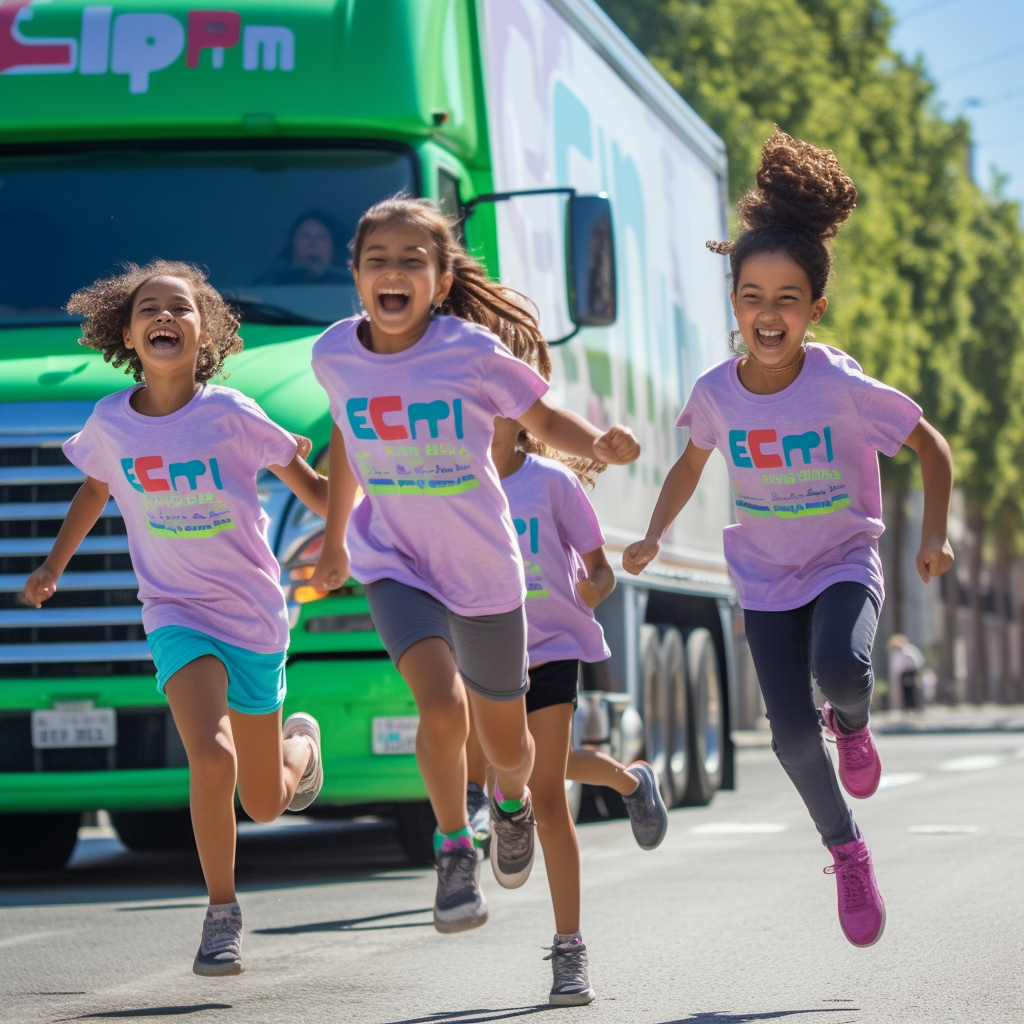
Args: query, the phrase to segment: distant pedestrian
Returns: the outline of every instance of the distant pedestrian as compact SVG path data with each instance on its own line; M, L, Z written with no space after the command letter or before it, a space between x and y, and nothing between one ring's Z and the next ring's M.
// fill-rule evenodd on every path
M889 709L923 710L924 696L922 678L922 671L927 663L923 653L900 632L891 635L887 644L889 677Z
M574 751L572 741L580 662L600 662L611 655L592 610L612 592L616 581L603 549L604 539L598 519L582 485L604 466L570 458L560 461L515 420L498 418L491 451L515 524L528 581L526 607L530 688L526 696L527 723L536 746L536 757L529 783L554 911L556 931L550 951L554 980L548 1001L555 1005L583 1005L595 999L580 921L580 861L576 835L564 785L576 765L590 783L611 786L623 794L637 841L644 849L652 849L662 842L669 822L653 771L644 761L627 768L602 753ZM472 729L468 755L471 781L467 793L467 809L480 805L486 762Z
M456 932L484 924L487 914L466 808L466 743L470 707L488 760L498 775L490 810L496 835L492 858L498 880L508 888L524 884L534 857L533 814L528 786L535 750L526 722L527 663L524 572L515 530L490 452L496 416L516 418L547 443L584 458L624 465L639 456L639 446L629 429L613 426L607 433L545 401L547 383L527 362L543 341L526 301L493 282L455 239L450 222L428 202L397 196L376 204L361 218L352 245L352 272L366 313L329 327L313 348L313 371L328 393L334 424L329 453L329 510L324 546L311 582L330 590L343 585L351 572L365 586L375 627L415 698L420 719L416 743L417 759L439 827L434 838L437 879L434 922L440 932Z
M917 569L925 582L949 569L954 558L946 534L953 471L948 446L910 398L865 375L853 359L838 349L807 341L807 331L827 310L824 290L831 271L830 240L855 206L856 190L832 154L778 132L765 143L755 189L740 201L738 213L745 229L737 241L708 245L731 258L733 305L745 350L701 375L676 425L690 429L686 450L666 478L645 539L627 547L622 565L637 574L655 558L665 531L691 497L713 448L727 459L737 522L724 530L725 553L745 615L746 633L770 720L774 750L805 803L835 863L824 870L837 876L840 926L851 943L866 947L879 939L886 919L868 848L839 789L812 697L812 673L826 698L820 716L837 741L840 779L849 794L862 799L876 792L882 769L868 723L872 688L871 650L883 597L883 580L877 540L883 529L877 451L893 457L904 443L919 455L924 489L924 517Z
M257 498L256 475L267 467L315 511L326 514L327 483L305 463L295 436L270 421L257 404L234 389L211 383L228 355L240 351L239 322L196 266L159 260L95 283L72 296L67 310L85 316L82 344L99 350L116 368L126 364L138 384L102 398L82 429L62 448L71 462L86 474L46 560L27 580L22 600L35 608L56 595L62 572L113 496L124 519L132 564L139 581L143 623L156 668L157 689L166 696L188 757L193 828L210 899L193 971L206 976L241 974L242 918L234 887L236 782L242 806L252 819L269 822L286 809L302 810L316 798L322 784L319 729L314 719L300 711L281 723L289 626L279 567L266 537L268 519Z

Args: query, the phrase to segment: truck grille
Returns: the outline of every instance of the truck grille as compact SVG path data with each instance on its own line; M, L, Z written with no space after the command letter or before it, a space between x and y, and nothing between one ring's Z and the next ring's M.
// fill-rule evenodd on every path
M65 570L55 595L39 609L25 608L16 603L25 579L46 557L83 477L61 452L62 441L81 428L92 409L91 403L12 403L0 407L0 675L9 679L65 678L120 675L152 675L154 671L142 624L137 581L129 559L125 526L112 500Z

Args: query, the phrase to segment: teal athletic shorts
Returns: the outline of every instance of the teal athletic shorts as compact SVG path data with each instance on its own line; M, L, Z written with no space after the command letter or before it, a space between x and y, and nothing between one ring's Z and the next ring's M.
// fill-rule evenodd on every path
M163 695L168 680L183 667L199 657L211 655L223 662L228 675L227 702L230 708L245 714L257 715L271 713L282 707L286 691L285 663L286 652L266 654L251 651L231 644L190 628L178 626L164 626L146 635L157 671L157 690Z

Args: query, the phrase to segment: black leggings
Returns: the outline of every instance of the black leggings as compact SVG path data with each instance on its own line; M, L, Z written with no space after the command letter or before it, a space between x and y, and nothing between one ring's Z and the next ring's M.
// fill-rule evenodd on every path
M762 691L773 736L772 748L803 800L826 847L840 845L860 838L824 743L811 685L812 675L834 710L841 728L850 733L867 725L873 684L871 651L880 611L874 595L864 584L842 581L831 586L806 605L785 612L745 611L746 635Z

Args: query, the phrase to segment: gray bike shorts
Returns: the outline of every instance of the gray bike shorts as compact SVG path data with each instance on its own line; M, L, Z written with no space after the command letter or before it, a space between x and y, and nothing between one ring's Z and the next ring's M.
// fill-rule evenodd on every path
M390 579L383 579L366 584L366 592L374 625L395 665L408 648L423 639L437 637L446 641L451 649L466 687L484 699L500 702L509 702L522 698L529 688L528 663L526 647L527 628L524 605L505 613L475 617L462 616L451 611L435 598L423 591Z

